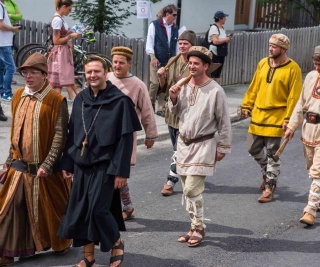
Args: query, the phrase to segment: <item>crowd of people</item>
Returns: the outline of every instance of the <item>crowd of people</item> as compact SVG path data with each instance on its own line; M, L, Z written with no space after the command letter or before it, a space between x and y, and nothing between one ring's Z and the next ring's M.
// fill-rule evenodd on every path
M190 228L176 240L190 247L198 246L204 240L206 229L204 221L204 203L205 177L213 175L216 164L231 152L232 134L227 98L220 84L220 76L226 55L217 47L231 42L233 36L227 36L223 26L228 15L218 10L214 16L215 24L210 27L208 39L212 43L209 49L197 45L195 32L187 29L179 36L175 21L178 9L173 5L165 6L158 15L158 19L150 23L145 51L150 57L150 88L130 72L133 55L132 49L124 46L113 47L111 53L113 71L108 73L107 61L97 55L90 55L83 64L87 87L80 92L75 89L76 96L69 117L66 97L61 95L61 87L74 88L74 77L71 40L81 36L69 30L64 18L71 12L73 0L55 0L56 10L51 22L54 47L47 58L39 53L32 54L18 69L26 83L12 94L11 88L12 76L15 69L12 57L13 33L19 31L19 26L12 26L3 0L0 1L4 16L0 10L0 91L3 100L11 101L12 115L10 150L1 174L3 185L0 191L0 266L14 263L14 257L28 257L50 249L59 254L67 253L71 245L75 247L83 247L83 259L79 261L77 267L92 267L95 263L95 245L99 245L102 252L111 251L109 267L121 266L124 258L124 241L119 233L126 229L124 221L134 218L136 214L129 192L128 180L132 166L136 165L137 138L135 133L143 128L145 132L145 145L147 149L152 148L158 136L155 114L165 117L172 144L173 153L167 179L161 191L162 196L172 196L176 183L181 179L183 200L190 218ZM273 34L269 40L269 55L261 60L241 104L240 114L243 119L251 116L247 139L248 152L260 166L262 177L260 204L273 201L281 166L281 159L273 157L281 145L282 138L289 141L298 127L302 124L302 138L309 176L312 181L307 205L300 222L313 226L320 201L320 164L317 159L320 134L317 126L320 122L319 107L316 100L320 98L320 46L315 47L313 59L315 69L308 74L303 84L301 70L297 63L286 54L290 46L290 39L283 34ZM0 120L7 121L0 104ZM155 104L158 96L157 111Z

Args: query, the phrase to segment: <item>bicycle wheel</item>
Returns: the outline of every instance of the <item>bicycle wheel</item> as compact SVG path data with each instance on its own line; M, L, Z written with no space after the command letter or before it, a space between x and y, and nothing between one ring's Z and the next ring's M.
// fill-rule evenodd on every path
M27 44L23 46L19 49L17 53L15 53L15 62L16 66L21 66L22 57L26 52L27 51L32 47L36 47L41 45L38 43L30 43L28 44Z
M87 53L79 54L75 55L74 60L75 76L75 80L78 85L83 89L84 89L85 78L84 71L84 67L83 65L88 56L92 55L96 55L102 58L106 61L107 65L108 72L112 72L112 62L110 58L104 55L97 53L89 52L91 53Z
M47 52L47 48L40 45L39 46L35 46L30 48L30 49L25 51L25 52L21 57L21 64L19 66L23 64L28 57L32 54L38 52L45 56L46 56Z

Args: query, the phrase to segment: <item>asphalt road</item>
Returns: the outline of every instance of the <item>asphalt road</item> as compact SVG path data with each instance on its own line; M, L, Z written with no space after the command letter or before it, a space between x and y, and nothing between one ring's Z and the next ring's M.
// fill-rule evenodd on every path
M125 244L125 260L122 267L278 267L319 266L319 252L320 248L319 235L320 224L318 219L314 226L306 227L298 222L306 203L310 182L306 173L299 133L295 137L287 146L282 156L282 171L274 203L262 204L256 202L260 194L258 190L261 180L258 166L247 153L245 143L248 119L233 125L233 142L232 153L217 165L217 171L215 175L206 179L206 189L204 193L205 207L206 237L203 243L199 247L190 248L183 244L176 242L177 237L188 230L190 224L185 208L181 206L181 184L177 184L175 194L170 197L164 197L159 193L166 178L171 155L171 145L168 139L157 143L154 148L147 150L142 144L138 148L138 165L132 169L132 173L129 183L132 198L136 212L136 218L126 223L127 231L122 234ZM53 267L62 266L74 266L82 257L81 248L72 248L67 254L59 256L49 251L15 263L15 266ZM96 266L108 266L109 253L101 253L97 246L96 251Z

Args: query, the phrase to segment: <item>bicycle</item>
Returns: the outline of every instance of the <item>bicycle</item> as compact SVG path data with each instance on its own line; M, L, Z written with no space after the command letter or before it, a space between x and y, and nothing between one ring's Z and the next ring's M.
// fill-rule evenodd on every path
M85 86L85 77L84 73L83 64L89 55L96 55L102 58L106 61L108 67L108 71L112 71L112 62L107 56L94 52L87 52L87 48L92 44L96 42L93 31L88 31L84 31L80 40L79 44L74 44L73 50L74 70L74 74L76 83L83 89ZM16 65L21 66L26 59L33 53L38 52L46 56L47 56L51 49L52 49L51 44L51 40L50 35L45 42L41 43L31 43L24 46L18 51L16 58Z

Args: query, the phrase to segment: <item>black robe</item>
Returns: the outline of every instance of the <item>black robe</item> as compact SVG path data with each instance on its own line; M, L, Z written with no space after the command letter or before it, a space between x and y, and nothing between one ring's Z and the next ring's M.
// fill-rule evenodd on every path
M95 98L91 89L87 88L78 94L75 99L68 127L69 131L67 141L61 162L61 169L74 173L72 190L66 213L62 220L59 230L58 235L62 237L74 240L73 246L82 246L91 242L100 243L102 251L109 251L120 236L119 230L125 230L125 226L122 218L121 203L119 190L113 190L115 176L119 176L129 178L130 172L130 163L133 145L133 132L141 130L141 126L135 110L133 102L108 80L106 90L101 90ZM86 136L83 124L83 118L85 123L85 128L88 134L88 142L81 156L82 143ZM101 108L92 126L91 125L99 109Z

